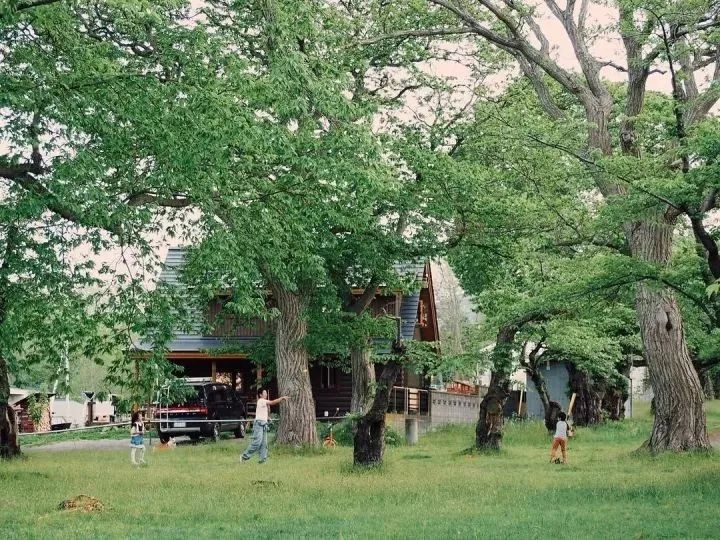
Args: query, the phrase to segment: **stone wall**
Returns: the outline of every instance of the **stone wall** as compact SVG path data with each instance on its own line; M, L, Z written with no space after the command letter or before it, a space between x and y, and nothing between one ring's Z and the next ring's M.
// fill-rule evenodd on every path
M471 424L476 422L479 413L478 409L481 398L477 395L472 395L458 394L434 390L431 391L430 416L433 427L455 423Z

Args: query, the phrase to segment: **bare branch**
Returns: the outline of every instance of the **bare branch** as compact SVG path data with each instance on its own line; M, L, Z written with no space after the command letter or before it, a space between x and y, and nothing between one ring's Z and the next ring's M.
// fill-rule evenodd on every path
M126 205L133 207L140 206L146 204L152 204L158 206L177 208L182 208L190 206L192 203L190 199L181 195L169 197L162 197L147 191L131 194L126 200Z
M580 33L584 34L587 17L589 2L589 0L582 0L580 10L578 21L578 29Z
M422 88L422 85L418 84L414 84L416 85L409 85L401 89L397 94L390 98L388 99L391 101L396 101L400 99L406 92Z
M522 71L531 83L536 92L540 104L544 111L554 120L558 120L566 116L565 112L558 106L553 98L550 90L544 79L543 74L537 67L529 62L520 54L515 54Z
M359 316L369 307L376 295L379 283L373 276L362 293L347 309L347 311L354 313Z
M536 64L560 84L579 98L584 103L588 102L587 88L570 72L564 69L548 55L537 49L525 38L516 34L517 28L515 21L503 16L508 22L506 23L500 19L513 35L512 39L485 27L471 15L459 7L446 0L428 0L429 2L442 7L454 14L466 24L473 29L474 33L484 38L490 42L506 50L515 50L522 54L532 63ZM479 0L483 6L488 7L489 0Z
M629 72L627 68L612 61L603 61L599 64L604 67L611 67L617 70L618 71L626 73Z
M699 213L703 214L716 207L717 203L718 192L719 192L718 188L713 188L706 196L699 208Z
M706 117L712 108L720 98L720 49L715 54L714 60L715 64L713 76L709 86L703 93L697 93L697 87L695 87L696 97L691 101L691 105L686 109L684 116L685 122L690 126ZM691 72L688 77L694 85L694 76Z
M372 45L383 41L399 39L405 39L413 37L422 37L443 36L469 34L475 32L474 28L466 27L460 27L456 28L441 28L418 30L412 30L400 31L363 40L356 42L347 47Z
M712 237L704 227L701 216L696 215L690 217L693 232L697 242L702 246L706 253L708 266L711 273L715 279L720 279L720 255L716 241Z

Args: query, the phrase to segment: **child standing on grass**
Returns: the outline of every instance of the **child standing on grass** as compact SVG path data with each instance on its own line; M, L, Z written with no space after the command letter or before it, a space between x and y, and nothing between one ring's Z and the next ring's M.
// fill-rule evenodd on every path
M131 422L131 439L130 443L131 451L131 461L132 465L137 465L146 464L144 457L145 448L144 445L144 424L141 418L139 411L132 413ZM137 459L137 455L139 452L139 459Z
M555 459L556 452L559 446L561 451L563 464L567 464L567 441L570 429L566 421L567 415L563 412L558 413L558 422L557 422L554 436L551 448L550 457L551 464Z

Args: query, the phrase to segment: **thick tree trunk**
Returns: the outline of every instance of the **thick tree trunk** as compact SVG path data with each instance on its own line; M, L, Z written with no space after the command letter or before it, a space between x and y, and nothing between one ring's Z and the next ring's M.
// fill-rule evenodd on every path
M653 453L667 450L678 451L710 448L706 427L706 420L702 387L692 364L685 340L682 316L673 294L668 289L661 289L641 283L637 286L636 307L651 383L655 396L655 414L652 434L646 445ZM671 252L674 226L660 217L653 221L649 219L627 228L633 256L641 260L662 265L667 265Z
M528 372L537 392L544 409L544 417L547 418L550 412L550 399L545 380L540 369L536 366L528 371Z
M9 404L10 390L9 379L6 361L0 355L0 458L8 459L20 456L20 449L18 437L18 430L17 419L13 408Z
M625 403L629 397L629 387L627 383L630 376L630 369L631 365L629 361L618 368L623 377L616 382L607 385L605 395L603 399L602 406L605 417L612 421L619 421L625 419Z
M480 403L478 421L476 425L476 448L483 450L500 450L502 445L504 422L504 408L510 393L510 378L507 374L493 371L491 375L491 380L488 392Z
M317 443L317 434L315 422L315 406L312 394L309 372L309 359L305 344L307 333L307 323L305 319L305 301L299 293L289 291L280 284L272 284L272 292L280 312L276 327L275 343L276 347L276 365L279 393L290 397L289 401L282 402L280 406L281 415L278 430L277 442L281 444L298 445L309 445Z
M628 396L627 392L623 392L622 389L615 387L610 387L606 391L602 401L602 407L604 415L606 418L612 421L619 421L625 419L625 402Z
M569 381L570 391L576 394L575 404L572 413L573 423L580 426L585 426L598 424L602 422L603 418L602 404L605 391L602 386L594 383L588 373L578 369L572 364L568 364Z
M368 410L356 423L354 435L354 448L353 455L355 465L370 466L378 465L382 462L385 446L385 417L389 404L391 390L403 366L397 362L387 362L377 382L374 398Z
M550 401L548 408L545 415L545 424L546 428L550 434L553 434L555 431L559 413L562 411L562 407L558 402L554 401Z
M352 384L351 413L363 413L369 409L372 401L372 393L375 382L375 370L374 365L371 361L371 351L369 341L365 347L360 346L352 348L350 355L351 362Z
M695 369L701 382L705 399L710 400L715 399L715 387L712 374L709 369Z
M496 339L496 343L492 356L492 364L493 368L490 385L487 393L480 404L478 421L476 425L476 438L475 442L476 448L483 450L500 450L502 445L504 421L503 411L510 392L510 377L512 369L512 346L519 328L514 325L509 325L501 328Z

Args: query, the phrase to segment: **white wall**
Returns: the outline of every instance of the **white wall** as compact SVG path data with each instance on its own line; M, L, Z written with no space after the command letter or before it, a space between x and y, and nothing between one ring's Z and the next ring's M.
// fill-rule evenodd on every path
M87 420L87 400L82 402L63 398L52 398L50 406L53 424L70 422L75 427L84 426ZM114 416L115 410L110 401L95 402L93 409L93 420L104 421L109 421L111 416Z

